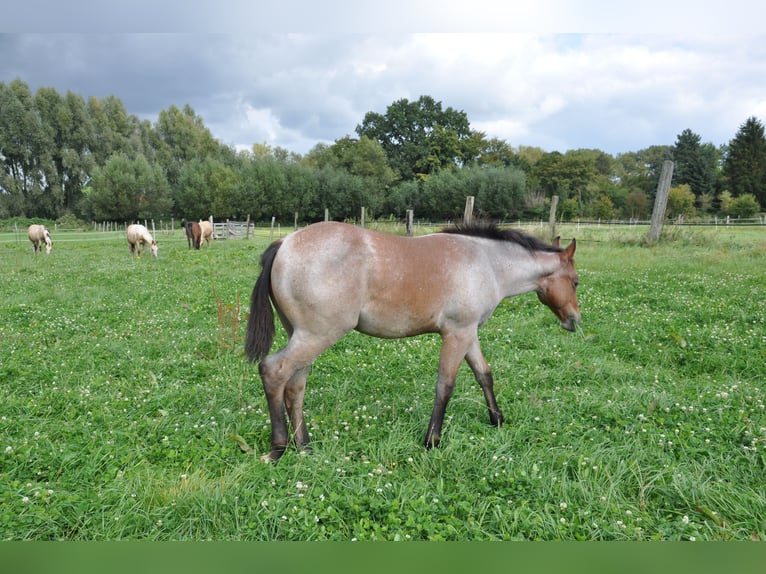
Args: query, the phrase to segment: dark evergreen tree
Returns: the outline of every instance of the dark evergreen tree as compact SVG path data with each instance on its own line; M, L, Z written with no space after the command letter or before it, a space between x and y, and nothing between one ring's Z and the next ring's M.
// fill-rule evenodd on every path
M713 194L718 160L715 147L710 144L701 144L701 137L690 130L686 129L678 135L672 151L674 163L673 186L687 184L696 198Z
M735 198L749 193L755 196L758 202L762 206L766 205L766 138L763 124L756 117L749 117L729 144L729 148L724 163L724 174L727 179L729 189Z

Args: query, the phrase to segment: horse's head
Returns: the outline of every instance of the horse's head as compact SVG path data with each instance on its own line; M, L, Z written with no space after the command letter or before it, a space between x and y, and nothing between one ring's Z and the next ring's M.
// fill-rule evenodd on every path
M538 283L537 294L540 301L550 308L553 313L560 319L562 328L573 332L581 319L576 293L576 289L579 283L579 279L574 266L574 256L576 245L574 238L569 246L557 254L559 258L559 265L553 272L543 277ZM553 245L558 246L559 239L557 237Z
M153 257L157 258L158 256L158 247L157 242L153 240L150 247L151 253Z

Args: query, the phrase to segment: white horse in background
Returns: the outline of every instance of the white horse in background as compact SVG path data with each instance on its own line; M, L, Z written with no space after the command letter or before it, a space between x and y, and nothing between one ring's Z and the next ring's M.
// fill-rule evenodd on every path
M152 256L156 258L158 255L158 247L156 242L145 226L138 224L130 224L127 229L127 239L129 246L130 253L140 256L143 245L149 245Z
M42 244L45 243L46 254L50 254L52 247L52 240L48 229L44 225L34 224L29 226L28 231L28 236L33 248L35 254L37 254L38 250L42 251Z
M213 227L211 222L207 220L200 220L199 223L202 232L202 236L200 242L200 246L203 240L208 247L213 239Z

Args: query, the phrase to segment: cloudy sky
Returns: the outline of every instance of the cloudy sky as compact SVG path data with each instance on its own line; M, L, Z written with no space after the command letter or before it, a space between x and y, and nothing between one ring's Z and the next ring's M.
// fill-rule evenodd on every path
M248 148L258 142L305 154L316 144L352 135L368 110L383 113L392 102L427 95L467 114L471 127L515 145L538 146L548 151L594 147L615 155L656 145L672 145L680 132L688 128L715 145L727 143L749 116L766 122L766 30L762 29L766 8L743 0L621 3L598 0L520 2L488 0L454 3L443 0L389 0L385 4L360 0L283 0L275 7L273 2L219 0L202 9L180 0L73 0L69 2L28 0L0 21L0 82L22 79L34 90L45 85L87 97L118 96L131 114L153 121L169 106L190 104L216 138L229 145Z

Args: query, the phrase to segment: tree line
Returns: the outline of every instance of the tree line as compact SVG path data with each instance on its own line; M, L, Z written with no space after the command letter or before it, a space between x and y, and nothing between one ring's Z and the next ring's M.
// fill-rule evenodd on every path
M332 144L318 144L304 155L259 143L239 151L216 140L192 107L169 106L153 123L129 114L118 97L90 98L44 86L33 94L26 83L19 79L0 86L0 217L128 221L144 219L190 218L243 219L292 221L296 214L304 223L321 219L327 209L333 219L356 218L364 206L373 217L404 217L406 209L414 209L418 217L440 221L461 216L467 195L476 196L476 212L488 218L506 220L546 217L552 196L558 195L560 220L591 219L648 219L663 161L674 160L673 186L668 201L668 215L690 217L717 214L752 218L766 203L766 138L762 122L754 117L747 118L727 145L715 147L687 128L673 143L613 156L597 149L577 149L563 153L526 146L513 147L505 141L472 129L466 113L443 105L430 96L395 101L383 112L367 112L352 134L341 137Z

